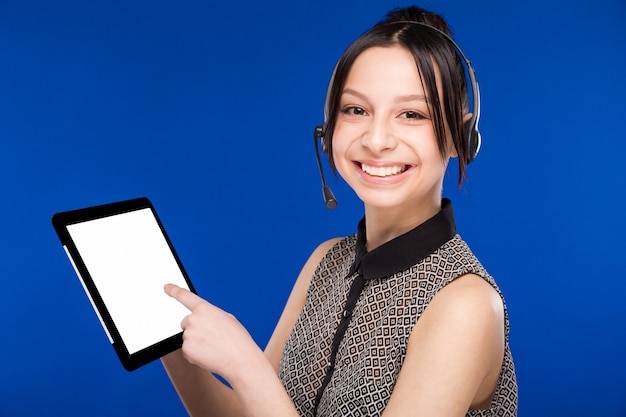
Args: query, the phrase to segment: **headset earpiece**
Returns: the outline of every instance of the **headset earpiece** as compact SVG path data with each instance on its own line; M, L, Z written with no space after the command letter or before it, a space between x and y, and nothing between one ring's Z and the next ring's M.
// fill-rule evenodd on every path
M463 137L466 142L467 150L466 148L467 162L468 164L474 160L478 153L480 149L481 141L481 135L477 128L476 120L473 118L465 122L464 121L463 133Z
M316 126L315 129L314 134L315 140L323 140L324 132L325 130L323 125L318 125L320 126Z

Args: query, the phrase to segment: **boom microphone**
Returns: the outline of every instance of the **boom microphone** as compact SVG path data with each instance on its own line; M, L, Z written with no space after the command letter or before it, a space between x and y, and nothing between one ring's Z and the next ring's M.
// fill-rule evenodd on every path
M334 209L337 205L337 201L334 195L330 189L327 185L325 178L321 161L318 142L323 136L323 126L317 126L314 131L315 154L320 174L322 185L322 191L325 204L327 209Z

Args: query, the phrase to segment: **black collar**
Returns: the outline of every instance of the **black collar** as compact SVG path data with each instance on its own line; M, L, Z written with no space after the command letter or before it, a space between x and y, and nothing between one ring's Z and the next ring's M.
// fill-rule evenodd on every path
M359 222L356 246L356 256L350 270L349 276L358 271L362 273L363 277L367 280L387 277L405 270L418 263L432 253L456 234L456 229L452 205L449 199L442 199L442 209L435 215L410 231L393 239L371 251L367 253L366 246L365 217Z

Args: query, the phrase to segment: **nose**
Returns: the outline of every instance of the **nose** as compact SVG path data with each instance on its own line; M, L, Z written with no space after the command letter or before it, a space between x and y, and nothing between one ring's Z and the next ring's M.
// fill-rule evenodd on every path
M376 154L384 152L386 150L392 149L398 144L392 130L390 123L385 119L381 117L372 117L371 120L362 136L361 141L362 146L369 149L372 153Z

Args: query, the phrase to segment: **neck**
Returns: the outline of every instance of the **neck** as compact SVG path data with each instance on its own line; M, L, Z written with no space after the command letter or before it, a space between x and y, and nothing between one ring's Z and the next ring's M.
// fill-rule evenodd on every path
M374 207L365 205L365 218L367 250L370 251L399 236L408 232L432 217L440 211L441 207L441 197L437 197L436 201L432 201L427 204L423 202L408 209L405 207Z

